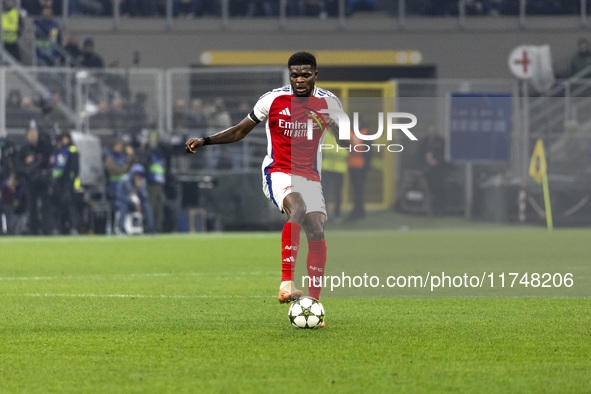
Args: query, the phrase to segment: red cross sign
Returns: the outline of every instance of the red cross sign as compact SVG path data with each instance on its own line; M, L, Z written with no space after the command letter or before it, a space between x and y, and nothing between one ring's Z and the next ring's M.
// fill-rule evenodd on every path
M511 53L508 60L508 65L510 70L515 77L522 79L529 79L532 75L532 61L533 57L531 53L531 48L528 46L517 46Z

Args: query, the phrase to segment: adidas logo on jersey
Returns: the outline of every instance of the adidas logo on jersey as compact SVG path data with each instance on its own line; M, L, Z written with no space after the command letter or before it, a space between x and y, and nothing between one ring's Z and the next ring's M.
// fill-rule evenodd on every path
M289 108L288 109L287 107L278 114L284 115L291 116L291 114Z

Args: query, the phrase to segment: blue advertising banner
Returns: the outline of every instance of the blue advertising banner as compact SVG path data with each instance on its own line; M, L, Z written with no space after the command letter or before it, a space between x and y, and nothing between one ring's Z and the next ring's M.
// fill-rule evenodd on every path
M510 155L511 132L512 128L512 94L462 93L451 93L449 97L448 113L449 119L448 127L449 145L449 159L456 161L484 162L493 161L505 161L509 159Z

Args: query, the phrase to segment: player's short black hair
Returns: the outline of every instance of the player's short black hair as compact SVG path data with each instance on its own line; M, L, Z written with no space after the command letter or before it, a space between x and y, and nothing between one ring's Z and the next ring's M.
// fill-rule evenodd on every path
M308 52L296 52L289 58L288 63L288 68L295 65L310 65L313 69L317 69L317 64L315 56Z

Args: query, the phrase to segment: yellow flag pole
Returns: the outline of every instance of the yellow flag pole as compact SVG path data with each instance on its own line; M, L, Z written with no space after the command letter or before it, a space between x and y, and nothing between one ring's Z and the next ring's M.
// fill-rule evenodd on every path
M548 181L547 173L545 171L542 173L543 193L544 194L545 212L546 218L548 231L552 231L553 229L552 211L551 208Z

